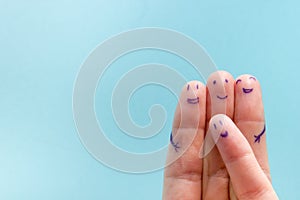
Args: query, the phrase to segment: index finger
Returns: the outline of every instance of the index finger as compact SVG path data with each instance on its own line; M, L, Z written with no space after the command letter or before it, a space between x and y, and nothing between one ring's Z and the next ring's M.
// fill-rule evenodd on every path
M224 162L231 179L234 191L238 199L278 199L277 195L273 189L271 184L267 177L264 173L256 159L251 147L247 140L230 118L223 114L219 114L214 116L211 120L209 126L209 131L211 135L216 142L217 146Z

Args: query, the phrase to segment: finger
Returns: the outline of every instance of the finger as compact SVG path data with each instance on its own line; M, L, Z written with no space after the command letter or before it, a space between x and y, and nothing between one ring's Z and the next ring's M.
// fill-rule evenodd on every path
M244 135L248 141L250 145L259 164L269 179L270 181L270 171L268 161L268 156L267 152L265 124L263 103L262 100L262 95L260 85L258 81L254 76L248 75L241 75L237 80L235 86L235 111L234 122Z
M238 199L277 199L276 193L274 191L270 182L259 165L251 148L247 140L233 122L232 120L225 115L219 114L221 115L215 115L211 120L209 126L209 132L212 136L216 143L231 179L234 191Z
M229 177L226 169L218 150L215 146L214 142L208 142L209 138L207 137L205 141L205 154L208 155L204 158L203 175L203 199L228 199L229 181ZM234 84L235 82L232 76L228 72L222 71L217 71L210 76L207 81L207 116L206 118L208 123L211 117L216 114L225 114L232 118L234 114Z
M207 116L209 116L209 120L207 117L207 122L211 121L210 120L210 117L216 114L225 114L231 118L233 118L234 112L234 85L235 81L231 74L225 71L218 71L213 73L212 73L207 80L207 93L208 91L207 100Z
M167 164L172 163L165 168L164 179L164 184L163 199L173 199L171 200L184 199L197 200L201 198L202 178L202 160L198 156L199 149L203 141L204 135L206 111L206 88L201 82L195 81L190 82L184 87L177 107L175 113L172 131L170 138L170 142L167 159Z

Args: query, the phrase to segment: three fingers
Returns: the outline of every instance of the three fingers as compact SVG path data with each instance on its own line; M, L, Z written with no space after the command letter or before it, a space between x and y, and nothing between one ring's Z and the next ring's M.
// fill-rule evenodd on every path
M223 151L221 144L217 143L217 147L211 146L217 141L209 142L205 142L204 153L206 155L203 160L199 155L199 151L202 147L203 141L210 138L208 134L205 138L205 133L209 130L216 114L223 114L229 117L223 119L234 121L234 123L228 123L232 130L230 142L244 141L245 147L248 153L253 155L254 161L257 165L253 164L248 166L236 165L235 173L241 171L245 172L249 166L254 168L258 166L258 172L262 171L264 176L270 178L266 147L264 114L260 86L256 78L250 75L243 75L235 80L228 72L220 71L211 75L207 82L207 88L201 83L197 81L189 82L183 89L175 114L171 136L171 144L169 148L168 160L174 160L171 165L165 169L164 192L164 199L225 199L234 198L235 194L239 199L248 193L238 189L237 179L234 179L224 159L226 155L230 156L230 151ZM238 145L230 147L232 152L242 152ZM230 180L234 183L232 185L236 194L230 192L231 185ZM250 190L250 196L252 191L256 196L257 192ZM219 122L213 126L220 125ZM248 175L255 177L255 174ZM215 140L212 136L210 140Z

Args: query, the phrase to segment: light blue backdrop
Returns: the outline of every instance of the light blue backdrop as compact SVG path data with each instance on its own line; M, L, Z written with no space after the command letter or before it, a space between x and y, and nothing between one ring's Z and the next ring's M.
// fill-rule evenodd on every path
M245 73L251 73L260 79L264 92L264 98L268 128L268 147L274 186L281 199L300 199L299 120L299 105L300 99L299 86L300 4L297 0L279 1L240 1L236 0L218 1L161 1L157 0L99 1L73 1L69 0L33 1L0 0L0 199L157 199L161 197L163 171L140 175L125 174L110 169L100 164L90 156L81 144L76 132L72 116L72 96L73 84L80 66L92 49L109 37L120 32L134 28L151 26L174 29L191 37L204 46L219 68L228 70L235 76ZM131 106L141 98L146 102L136 109L132 106L131 116L140 124L148 123L146 112L150 104L162 103L168 112L169 117L159 143L154 143L159 146L167 144L172 112L177 100L165 90L150 85L134 95ZM158 52L142 52L143 56L131 55L120 63L127 63L127 68L149 61L153 58L155 62L166 63L180 69L180 62ZM146 145L138 145L138 141L130 142L122 136L113 133L109 138L116 144L131 151L146 152L153 149L150 139ZM106 78L107 84L111 84L119 74L118 69L121 65L111 69ZM184 67L182 72L188 80L200 78ZM111 128L115 125L108 121L107 128ZM155 95L160 98L144 98Z

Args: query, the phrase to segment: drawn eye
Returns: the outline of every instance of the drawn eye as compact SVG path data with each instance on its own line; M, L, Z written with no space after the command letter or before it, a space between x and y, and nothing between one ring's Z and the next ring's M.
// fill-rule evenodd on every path
M188 83L187 88L188 91L190 87L190 86Z
M243 80L239 79L236 81L236 85L237 84Z
M225 79L225 82L228 83L228 79Z
M198 83L196 86L197 91L199 88Z
M216 84L216 80L214 80L213 82L214 86Z
M254 79L252 80L256 81L256 78L251 76L251 77L248 78L250 79Z

